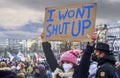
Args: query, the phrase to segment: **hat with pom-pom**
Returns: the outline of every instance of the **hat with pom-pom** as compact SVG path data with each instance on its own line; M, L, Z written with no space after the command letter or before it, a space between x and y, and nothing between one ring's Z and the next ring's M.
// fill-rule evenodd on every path
M65 61L72 63L76 65L78 64L77 57L79 57L79 56L81 52L80 50L70 50L68 51L61 55L61 56L60 60L64 62Z

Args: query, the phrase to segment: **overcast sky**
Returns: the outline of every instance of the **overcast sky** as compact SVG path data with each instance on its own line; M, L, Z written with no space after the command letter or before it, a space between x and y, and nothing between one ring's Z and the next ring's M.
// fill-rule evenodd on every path
M119 6L120 4L120 0L0 0L0 37L6 38L11 36L12 34L15 37L20 36L18 38L22 36L22 35L27 36L32 36L31 38L38 36L42 31L44 17L45 9L46 7L63 6L70 4L87 3L97 3L97 12L96 25L101 24L114 22L119 20L120 18L120 10ZM36 26L35 29L36 31L31 30L35 28L33 27ZM28 26L31 25L31 27ZM23 29L26 28L26 30ZM29 30L30 27L30 32ZM35 26L32 26L33 25Z

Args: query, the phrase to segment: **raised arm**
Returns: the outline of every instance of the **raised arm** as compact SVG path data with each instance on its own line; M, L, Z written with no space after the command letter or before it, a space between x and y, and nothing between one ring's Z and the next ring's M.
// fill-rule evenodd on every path
M42 44L44 53L47 61L50 66L51 70L54 71L58 66L57 60L56 59L51 49L51 44L47 42L43 42Z
M86 49L82 57L81 61L79 65L76 69L73 75L73 78L88 78L89 73L90 59L91 55L94 51L94 42L97 38L95 35L97 33L94 33L92 37L91 35L91 38L93 41L89 42L86 47Z
M52 71L54 71L58 66L58 64L53 52L51 49L51 44L48 42L42 42L43 51L45 55L47 62L49 65ZM40 37L43 38L43 37L44 36Z

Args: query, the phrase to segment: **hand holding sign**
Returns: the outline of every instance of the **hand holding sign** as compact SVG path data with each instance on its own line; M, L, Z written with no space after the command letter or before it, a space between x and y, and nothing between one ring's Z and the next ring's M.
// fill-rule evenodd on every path
M44 33L42 32L40 36L42 40L44 37Z
M43 39L45 36L46 35L42 32L40 36L40 37L44 43Z
M91 36L91 38L94 42L96 40L98 36L97 37L97 32L95 31Z
M97 38L97 32L96 31L90 36L92 40L93 41L89 42L90 47L91 46L93 46L95 41Z

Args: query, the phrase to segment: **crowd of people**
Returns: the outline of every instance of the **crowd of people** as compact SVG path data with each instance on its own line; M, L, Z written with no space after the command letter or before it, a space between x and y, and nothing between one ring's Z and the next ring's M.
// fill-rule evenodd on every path
M18 60L14 61L11 62L4 59L2 59L0 63L0 78L52 78L52 74L50 70L49 66L46 61L41 61L43 62L39 61L31 61L27 62L17 61Z
M42 43L43 49L46 59L47 60L41 61L33 61L33 60L26 62L20 61L14 60L16 61L11 61L1 60L0 65L0 78L119 78L120 76L120 62L117 62L112 51L110 49L109 45L105 43L99 42L97 43L93 42L97 39L95 38L97 37L93 36L91 37L93 41L89 42L88 43L85 50L84 51L80 50L70 50L63 53L60 57L59 63L58 61L55 57L53 51L52 51L50 42L44 42ZM82 59L78 61L77 59L78 57ZM43 38L43 36L40 37Z
M51 44L48 42L44 42L42 43L44 52L48 63L49 64L51 69L53 73L53 78L119 78L119 68L120 64L118 61L116 65L116 60L113 53L110 49L109 45L107 43L99 42L95 43L97 42L95 42L97 38L98 38L96 33L94 33L91 37L92 41L88 43L82 57L81 58L80 64L79 62L78 64L77 58L80 54L81 53L80 50L71 50L67 51L63 54L62 54L60 59L60 63L57 63L56 57L55 59L52 49L51 51ZM44 32L43 35L42 34L41 38L44 38Z

